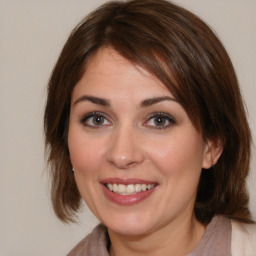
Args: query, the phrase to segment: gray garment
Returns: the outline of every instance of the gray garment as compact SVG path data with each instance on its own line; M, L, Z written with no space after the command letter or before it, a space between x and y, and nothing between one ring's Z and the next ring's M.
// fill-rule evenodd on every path
M228 218L221 216L215 216L209 224L201 240L195 249L187 256L231 256L231 222ZM75 247L67 256L109 256L108 249L109 240L107 231L106 227L100 224L85 238L79 243Z
M75 246L73 250L66 256L109 256L107 245L108 245L108 236L107 229L104 225L100 224L101 225L96 226L92 232Z
M188 256L199 256L197 255L204 256L231 256L231 220L223 216L217 216L212 219L212 220L207 227L207 228L201 240L197 246Z

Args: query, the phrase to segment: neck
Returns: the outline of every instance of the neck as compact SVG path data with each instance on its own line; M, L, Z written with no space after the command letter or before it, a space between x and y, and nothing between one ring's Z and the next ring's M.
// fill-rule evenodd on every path
M111 242L110 252L110 256L131 256L129 255L138 256L151 256L155 255L170 256L184 256L190 253L197 245L201 239L205 231L205 227L200 223L196 219L193 215L191 217L181 221L177 220L176 223L173 222L166 225L146 234L134 236L129 236L121 234L118 234L110 230L108 230Z

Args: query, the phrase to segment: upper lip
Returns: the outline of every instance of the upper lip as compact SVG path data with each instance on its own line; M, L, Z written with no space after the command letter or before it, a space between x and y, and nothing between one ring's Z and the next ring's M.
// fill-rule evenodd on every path
M142 179L132 178L125 179L114 177L112 178L107 178L100 181L101 183L106 184L121 184L125 185L134 184L144 184L148 185L153 184L157 184L157 182L153 181L146 180Z

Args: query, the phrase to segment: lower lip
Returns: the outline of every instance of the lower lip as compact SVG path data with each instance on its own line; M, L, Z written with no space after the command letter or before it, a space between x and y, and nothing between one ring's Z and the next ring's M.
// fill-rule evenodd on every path
M150 196L155 190L155 188L158 186L154 186L152 189L144 191L131 195L123 195L117 194L111 191L103 184L102 185L104 194L109 200L117 204L122 205L132 205L140 202L144 200Z

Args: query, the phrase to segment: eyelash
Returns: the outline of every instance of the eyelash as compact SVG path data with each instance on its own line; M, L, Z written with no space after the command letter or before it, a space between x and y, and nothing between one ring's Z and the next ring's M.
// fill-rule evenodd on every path
M168 114L166 113L160 112L156 112L158 113L154 113L150 114L150 115L147 119L147 121L143 124L146 126L148 126L154 129L160 130L162 129L166 129L170 127L172 125L176 124L176 122L174 118ZM156 119L158 118L160 119L164 119L165 123L166 121L170 122L166 125L164 126L159 126L155 125L155 126L145 124L151 120Z
M98 118L102 118L106 119L103 121L107 121L106 120L110 123L108 120L109 118L105 113L99 112L90 112L81 119L81 122L84 126L97 129L98 128L102 127L103 126L110 126L108 125L93 125L86 123L91 118L100 117Z
M161 112L157 112L151 114L147 117L145 122L143 124L144 126L159 130L168 128L172 125L176 124L176 122L174 118L168 114L166 113ZM81 122L84 126L97 129L97 128L101 128L103 126L110 126L111 124L111 122L107 120L110 118L105 113L99 112L90 112L81 119ZM148 125L147 123L154 119L158 119L163 119L164 122L170 122L166 125L162 126L152 125ZM87 123L90 118L97 118L95 117L104 118L103 123L98 125L96 124L92 125ZM106 121L110 124L104 125L104 122Z

